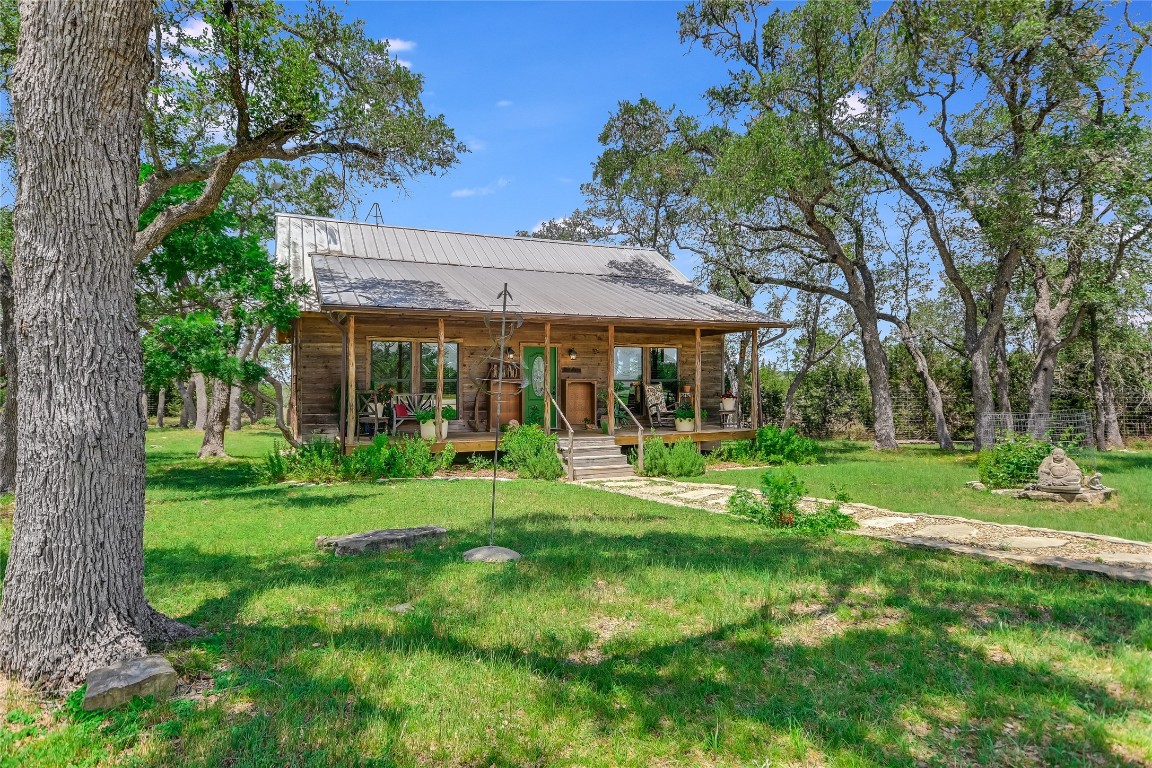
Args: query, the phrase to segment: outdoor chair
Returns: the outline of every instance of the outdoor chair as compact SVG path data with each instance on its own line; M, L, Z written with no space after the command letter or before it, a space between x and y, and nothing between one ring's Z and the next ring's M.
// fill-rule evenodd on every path
M397 433L399 426L406 421L415 421L417 412L425 410L432 410L434 406L434 396L419 394L395 394L391 400L390 406L391 424L390 430L393 435Z
M670 426L673 422L674 412L668 406L666 393L661 385L650 385L645 387L645 399L651 429L664 425L666 420Z

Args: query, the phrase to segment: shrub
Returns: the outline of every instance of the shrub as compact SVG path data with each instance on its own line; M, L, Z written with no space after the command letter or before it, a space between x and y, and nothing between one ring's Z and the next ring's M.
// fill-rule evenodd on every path
M474 471L478 471L491 470L493 466L492 460L486 454L478 453L472 453L466 461L468 468Z
M990 488L1000 488L1019 487L1036 481L1039 466L1053 448L1049 443L1026 434L1015 434L1002 432L997 435L993 449L980 453L978 468L981 481Z
M266 456L264 465L257 470L258 476L262 482L273 483L289 479L305 482L331 482L338 479L340 458L339 446L336 442L318 437L314 437L293 451L286 451L282 443L276 442L272 451Z
M722 442L718 448L710 453L707 459L709 463L730 462L742 464L750 464L761 460L754 454L753 440L733 440Z
M760 460L772 464L804 464L814 462L819 455L819 444L814 440L801 436L791 427L782 431L773 424L758 428L753 444L753 454Z
M645 440L644 447L645 451L643 475L679 478L698 476L704 474L705 460L692 440L684 439L676 441L670 449L659 437L650 437Z
M746 490L737 491L729 500L728 505L730 513L748 518L774 529L785 529L810 535L824 535L835 531L854 528L856 524L851 516L843 512L840 505L848 500L847 494L834 486L835 500L832 504L821 504L811 511L801 510L799 503L806 491L804 484L790 470L767 471L762 478L760 497Z
M510 428L502 437L500 447L503 455L502 462L510 469L525 478L552 480L559 478L565 474L557 452L557 436L544 431L539 425L528 424Z
M357 446L348 456L341 456L337 442L315 438L289 453L278 443L258 471L260 482L273 483L289 479L304 482L330 482L340 479L352 481L373 481L381 477L406 478L431 475L440 468L450 465L455 458L455 449L448 443L438 456L432 453L430 442L412 438L393 439L381 434L369 445Z

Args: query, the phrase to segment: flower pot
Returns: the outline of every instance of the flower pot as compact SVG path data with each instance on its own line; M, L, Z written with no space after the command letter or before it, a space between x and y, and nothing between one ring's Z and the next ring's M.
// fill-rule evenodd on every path
M678 432L692 432L695 428L695 419L682 419L678 418L674 420L675 422L675 430Z
M436 436L436 426L435 421L430 421L426 422L423 422L419 424L420 435L423 440L435 440Z
M732 397L722 397L721 400L721 410L728 411L734 411L736 407L736 398Z
M441 423L441 440L447 440L448 436L449 424L449 419L443 419Z

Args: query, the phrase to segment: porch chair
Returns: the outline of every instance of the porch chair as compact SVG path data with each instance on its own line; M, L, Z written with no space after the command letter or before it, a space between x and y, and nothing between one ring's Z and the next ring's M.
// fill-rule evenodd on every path
M429 395L417 394L396 394L391 401L391 434L396 435L400 425L406 421L415 421L416 413L423 410L431 410L434 406Z
M670 426L673 422L674 412L668 406L666 394L661 384L645 386L645 401L651 429L664 425L666 419Z

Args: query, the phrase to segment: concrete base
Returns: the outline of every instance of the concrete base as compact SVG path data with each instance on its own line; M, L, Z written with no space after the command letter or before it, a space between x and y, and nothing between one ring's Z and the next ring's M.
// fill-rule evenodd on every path
M1010 495L1016 498L1023 499L1069 503L1080 503L1092 505L1102 504L1111 498L1116 494L1116 490L1111 488L1104 488L1098 490L1084 489L1079 492L1034 490L1020 489L999 489L992 492L1001 495Z
M497 563L515 561L521 559L521 554L513 550L498 546L483 546L471 549L463 553L463 560L470 562L478 562Z

